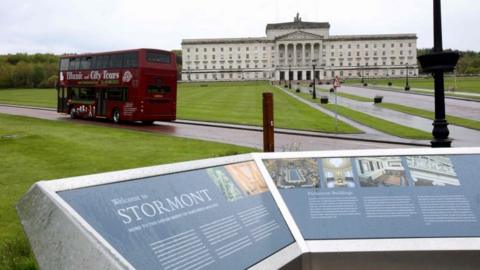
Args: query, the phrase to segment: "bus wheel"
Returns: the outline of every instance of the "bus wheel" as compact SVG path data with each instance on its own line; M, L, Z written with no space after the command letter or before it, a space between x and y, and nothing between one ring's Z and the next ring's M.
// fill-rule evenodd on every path
M75 119L76 117L76 111L73 107L70 111L70 115L71 119Z
M154 121L149 120L147 121L142 121L143 126L144 125L148 125L147 126L153 125Z
M120 113L118 109L115 109L113 112L112 116L113 122L117 124L120 123L121 119L120 118Z

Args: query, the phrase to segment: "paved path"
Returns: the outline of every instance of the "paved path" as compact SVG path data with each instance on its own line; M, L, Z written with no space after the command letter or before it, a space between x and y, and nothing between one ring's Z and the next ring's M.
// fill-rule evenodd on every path
M340 115L338 115L338 120L342 121L355 127L363 131L365 134L359 134L349 135L353 138L359 138L371 140L375 140L392 141L406 143L420 143L429 144L428 141L417 140L413 140L401 138L384 133L377 130L361 124ZM307 105L328 115L335 118L335 113L322 107L319 105L306 100L280 87L278 88L283 91L287 94L296 99ZM305 87L301 87L301 91L308 93L309 89ZM331 97L330 100L334 100Z
M361 87L347 86L343 85L338 91L374 99L372 98L376 95L380 95L384 97L383 102L395 103L411 107L434 111L434 96L421 95L405 92L400 92L370 89ZM476 120L480 121L480 102L446 98L446 110L447 114Z
M230 127L219 127L195 125L187 123L163 122L155 122L155 126L145 126L138 124L133 124L115 125L109 122L104 121L82 120L71 120L67 116L51 110L42 110L31 108L4 106L0 105L0 113L25 116L51 120L73 121L84 124L92 124L111 127L128 128L128 129L158 133L180 137L200 139L204 140L227 143L258 148L263 149L263 135L261 131L234 128ZM403 145L362 141L346 139L318 137L313 134L309 135L281 134L276 132L275 139L276 151L299 151L322 150L358 149L395 148L405 148L410 146Z
M347 98L337 97L339 105L345 106L385 120L391 121L399 124L428 132L432 132L432 120L383 108L379 106L375 106L373 103L355 101ZM480 131L475 130L453 125L449 125L450 137L453 141L453 146L459 147L468 146L476 146L480 144ZM330 94L332 101L333 99L333 94Z
M338 104L373 116L389 121L428 132L432 132L432 120L383 108L379 106L375 106L373 102L361 102L337 96L337 100ZM480 131L452 125L449 125L450 137L453 141L452 145L455 147L480 146ZM330 102L333 102L335 94L328 92ZM308 92L310 88L302 87L301 91ZM343 86L342 86L338 91L345 92ZM324 95L328 93L322 93Z

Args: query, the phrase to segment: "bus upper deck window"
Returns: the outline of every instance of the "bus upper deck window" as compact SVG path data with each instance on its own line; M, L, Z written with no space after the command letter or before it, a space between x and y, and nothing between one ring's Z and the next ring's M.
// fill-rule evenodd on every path
M60 64L60 69L61 71L65 71L69 69L69 59L67 58L63 58L65 59L61 59Z
M160 86L150 85L147 90L149 94L150 93L157 93L162 94L169 93L170 91L170 87L168 86Z
M171 63L170 55L169 53L159 52L147 51L146 56L146 60L149 62L158 63L162 63L167 64Z

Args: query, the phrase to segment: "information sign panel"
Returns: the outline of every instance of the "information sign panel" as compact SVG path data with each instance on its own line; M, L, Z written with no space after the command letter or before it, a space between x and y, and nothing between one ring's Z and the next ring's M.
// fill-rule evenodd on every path
M263 162L297 224L305 240L342 239L415 238L456 237L480 237L480 180L477 170L480 166L480 155L414 155L387 156L347 157L321 157L264 159Z
M134 180L57 192L73 209L136 269L165 269L169 270L188 269L245 269L253 265L294 242L293 238L265 183L255 163L251 161Z

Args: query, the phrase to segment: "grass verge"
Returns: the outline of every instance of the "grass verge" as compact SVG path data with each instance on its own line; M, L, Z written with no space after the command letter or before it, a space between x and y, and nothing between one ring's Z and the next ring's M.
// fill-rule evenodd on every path
M418 116L425 118L434 120L435 118L434 112L426 110L415 108L397 104L389 103L382 103L377 105L388 109L398 111L400 112ZM447 119L450 124L478 130L480 130L480 121L473 120L454 116L447 115Z
M432 135L430 133L426 132L416 129L396 124L392 122L379 118L354 110L348 108L343 106L337 105L337 112L341 115L366 126L370 127L385 133L395 136L403 138L412 139L423 139L421 140L431 139ZM335 111L335 104L324 104L323 107L332 111Z
M38 107L51 108L56 108L57 104L57 95L55 89L2 89L0 92L0 103L6 104L21 105Z
M58 121L50 121L18 116L13 116L0 114L0 228L0 269L17 270L36 269L35 262L15 211L15 205L33 183L40 180L54 179L110 171L168 163L251 152L255 149L225 144L173 137L150 133L113 128Z

